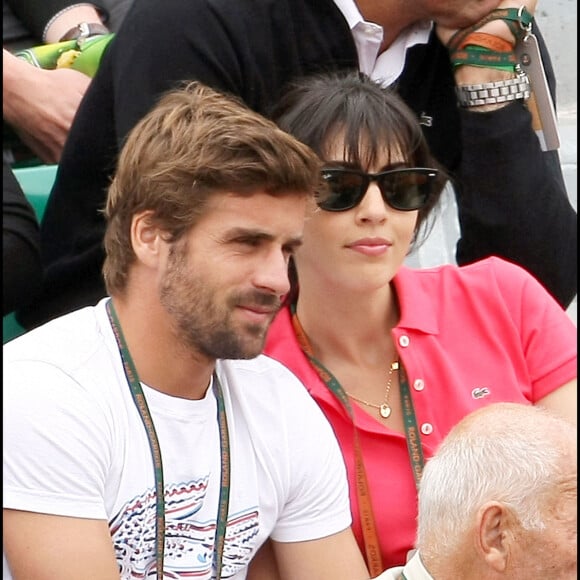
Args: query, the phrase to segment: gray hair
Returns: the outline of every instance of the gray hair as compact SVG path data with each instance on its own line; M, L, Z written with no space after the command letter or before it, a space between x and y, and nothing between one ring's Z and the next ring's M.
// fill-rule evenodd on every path
M547 501L553 494L566 460L570 460L569 448L562 443L569 434L575 442L576 429L572 424L536 407L512 403L497 403L469 415L453 428L432 458L426 463L419 488L417 547L422 551L429 551L441 557L457 549L472 525L478 509L487 501L499 501L510 509L525 530L540 530L544 528L543 514Z

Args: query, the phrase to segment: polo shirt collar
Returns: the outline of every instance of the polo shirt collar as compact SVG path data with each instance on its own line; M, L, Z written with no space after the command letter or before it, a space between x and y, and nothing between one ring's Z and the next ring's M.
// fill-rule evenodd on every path
M417 271L407 266L402 265L393 279L393 283L397 292L400 309L400 315L399 328L412 328L428 334L439 334L439 327L437 297L424 282L425 278L421 275L420 280Z

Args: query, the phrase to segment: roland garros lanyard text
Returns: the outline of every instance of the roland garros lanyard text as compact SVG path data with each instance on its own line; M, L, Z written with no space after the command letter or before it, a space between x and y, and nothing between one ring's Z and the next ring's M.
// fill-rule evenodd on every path
M157 580L163 580L164 574L165 516L165 503L164 484L162 460L160 447L153 421L135 366L130 354L112 301L109 299L106 304L107 313L115 336L121 357L127 382L130 388L133 400L143 423L149 443L153 462L155 480L156 500L156 520L155 541L156 575ZM220 580L222 571L224 546L228 513L230 485L230 454L228 429L223 392L215 370L212 382L217 402L221 457L221 479L214 549L214 561L216 572L216 580Z
M302 349L328 388L335 396L343 406L351 418L354 429L354 438L356 486L367 563L369 567L369 571L373 577L378 575L384 571L368 483L358 431L354 423L354 413L348 396L339 382L325 366L313 356L312 348L296 314L295 303L291 307L293 327ZM418 486L424 464L424 459L417 422L406 373L401 360L399 366L399 379L406 439L412 469L416 485Z

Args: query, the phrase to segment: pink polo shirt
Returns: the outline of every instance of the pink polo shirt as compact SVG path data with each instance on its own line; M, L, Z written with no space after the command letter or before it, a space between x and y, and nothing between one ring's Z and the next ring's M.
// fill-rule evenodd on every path
M399 356L406 367L425 459L429 458L450 429L466 414L490 403L504 401L524 403L534 403L565 383L575 378L577 373L577 348L576 327L567 314L533 277L520 267L498 258L489 258L461 268L451 265L419 270L402 267L394 279L401 310L400 322L392 331ZM385 568L404 564L415 539L417 495L404 435L390 430L354 405L356 426L359 433ZM354 477L353 428L349 416L321 379L300 348L293 330L289 309L284 309L277 316L268 334L265 353L283 363L298 376L318 403L332 425L340 443L348 470L354 533L364 554L364 549Z

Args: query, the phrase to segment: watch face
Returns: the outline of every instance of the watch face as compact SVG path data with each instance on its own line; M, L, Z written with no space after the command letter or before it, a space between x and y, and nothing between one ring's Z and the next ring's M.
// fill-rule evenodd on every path
M90 33L90 28L88 23L84 22L83 22L78 25L78 28L80 33L79 37L88 37Z

